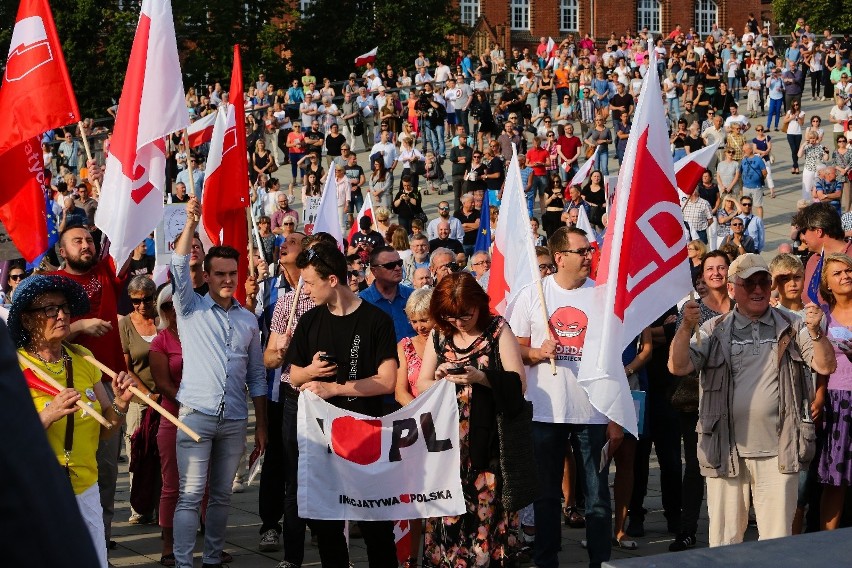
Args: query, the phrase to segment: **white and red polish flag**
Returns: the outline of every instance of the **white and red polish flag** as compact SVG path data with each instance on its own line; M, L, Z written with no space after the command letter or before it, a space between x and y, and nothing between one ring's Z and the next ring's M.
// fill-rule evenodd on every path
M316 234L320 232L324 232L334 237L338 244L339 249L343 251L343 233L338 212L337 199L337 187L335 179L334 171L332 170L327 177L324 189L322 193L312 229L312 234Z
M111 240L110 254L120 268L137 245L151 233L164 214L163 195L166 161L165 136L188 127L189 119L186 109L170 0L143 0L118 111L95 222Z
M637 338L641 331L690 291L691 283L686 247L687 243L669 147L669 141L654 56L651 51L648 72L644 80L615 195L614 210L610 215L597 276L594 305L600 306L600 317L589 318L583 357L579 368L578 381L587 392L594 407L635 435L638 431L636 414L621 358L622 350Z
M578 170L572 178L568 186L569 187L576 185L581 185L589 176L593 168L596 161L600 146L597 146L594 151L593 155L586 160L583 165ZM563 163L563 169L567 172L571 170L567 163Z
M357 216L349 230L347 237L348 242L351 243L354 236L360 229L360 219L366 216L371 220L371 224L375 222L375 217L371 194L368 192L365 198L362 206L358 212ZM332 177L331 172L328 177Z
M502 315L506 313L506 308L523 288L539 279L538 263L533 244L529 218L517 158L517 149L513 146L513 155L508 168L504 191L499 211L497 228L492 228L495 236L492 251L492 263L487 290L490 300L489 304L492 310Z
M677 161L674 165L674 170L677 187L686 197L692 194L712 159L720 143L716 143L689 154Z
M224 245L232 247L240 253L238 265L238 282L244 282L248 274L248 263L247 248L249 235L246 208L250 205L248 169L246 143L242 70L239 45L235 45L228 104L219 106L213 130L205 175L202 212L202 226L213 245ZM245 293L244 287L238 285L236 295L238 300L243 302Z
M210 142L212 138L214 125L216 121L216 113L211 113L192 123L187 129L187 137L190 148L195 148L206 142Z
M363 66L369 63L374 63L376 59L378 47L376 47L368 52L356 57L355 62L355 66Z

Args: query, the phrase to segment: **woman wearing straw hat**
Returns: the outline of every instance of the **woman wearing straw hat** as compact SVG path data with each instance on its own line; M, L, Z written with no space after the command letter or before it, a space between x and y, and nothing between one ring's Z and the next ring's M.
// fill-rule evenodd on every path
M132 395L129 388L136 385L127 373L121 372L112 382L115 400L111 399L101 382L101 372L76 351L91 355L89 351L77 345L75 353L62 345L70 333L71 318L89 312L89 302L83 287L62 276L35 275L25 279L17 288L7 323L24 368L31 367L37 369L64 387L54 397L32 388L31 394L49 442L66 473L79 506L81 515L90 533L102 567L107 567L106 544L98 486L98 472L96 456L99 440L117 434L128 409ZM98 412L113 426L109 429L103 427L89 414L79 411L78 401Z

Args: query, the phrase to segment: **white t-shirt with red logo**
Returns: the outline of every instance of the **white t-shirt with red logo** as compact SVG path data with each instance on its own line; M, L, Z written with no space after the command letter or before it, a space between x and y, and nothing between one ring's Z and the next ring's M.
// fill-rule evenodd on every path
M533 421L547 423L594 424L608 424L608 418L592 406L587 393L577 381L577 374L583 354L583 350L589 317L594 317L593 306L588 303L577 302L577 296L592 297L585 290L594 288L594 281L589 279L577 290L567 290L558 285L551 274L541 281L550 325L557 342L556 375L553 375L549 361L525 367L527 381L526 398L533 403ZM542 309L536 285L532 284L523 289L507 310L506 318L517 337L529 337L531 346L536 347L549 337L548 328L542 316ZM598 354L595 349L590 356Z

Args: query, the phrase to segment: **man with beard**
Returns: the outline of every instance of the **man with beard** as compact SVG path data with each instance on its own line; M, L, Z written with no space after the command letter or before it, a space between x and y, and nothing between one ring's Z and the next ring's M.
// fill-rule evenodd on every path
M90 232L85 228L78 226L63 230L59 240L59 255L65 262L65 267L53 273L69 278L83 287L89 299L90 311L72 322L70 340L90 350L95 358L116 372L127 371L118 329L117 308L118 297L125 285L127 264L117 276L115 266L111 259L97 260L94 240ZM112 436L108 439L101 441L97 452L98 478L106 541L109 549L118 471L117 460L122 436ZM105 375L104 385L108 393L112 394L110 379Z

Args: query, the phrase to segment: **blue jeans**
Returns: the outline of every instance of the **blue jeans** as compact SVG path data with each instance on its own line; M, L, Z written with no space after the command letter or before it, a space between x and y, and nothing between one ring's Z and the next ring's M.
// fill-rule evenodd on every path
M534 188L528 191L525 191L525 196L527 204L528 212L529 217L532 218L534 215L533 211L536 197L536 192Z
M607 146L601 145L598 152L595 162L594 168L601 171L604 176L608 176L609 172L608 165L609 157L608 153L609 151Z
M775 99L769 98L769 107L766 126L766 129L769 129L772 121L773 115L775 119L774 129L778 128L781 115L781 111L783 99Z
M446 153L444 134L445 132L443 123L441 125L426 128L426 133L429 144L436 156L445 157Z
M678 97L668 98L667 100L669 108L669 119L676 128L677 123L680 117L681 112L680 109L680 101Z
M540 568L554 568L559 565L558 556L561 540L561 507L563 468L567 440L573 436L579 443L578 467L583 467L585 482L585 507L586 529L590 567L595 568L611 558L612 512L608 482L608 467L599 473L601 451L606 441L606 424L582 425L533 422L532 431L541 495L534 503L536 530L534 558L535 565Z
M180 491L174 515L174 551L177 568L193 568L193 552L199 521L200 504L206 487L209 483L209 499L207 508L204 540L203 563L218 565L224 544L233 481L246 445L247 420L227 420L220 416L212 416L182 406L180 416L185 424L201 436L201 442L197 443L178 429L176 450L180 484Z

